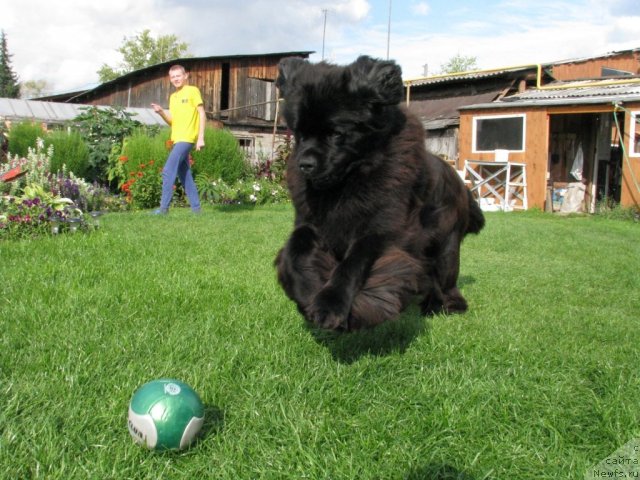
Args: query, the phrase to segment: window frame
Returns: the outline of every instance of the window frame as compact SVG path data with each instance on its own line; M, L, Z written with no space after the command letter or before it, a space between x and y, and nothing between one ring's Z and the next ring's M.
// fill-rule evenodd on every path
M494 150L507 150L510 152L524 153L526 149L526 127L527 117L526 113L518 113L516 114L488 115L477 115L472 117L472 153L491 153L496 151ZM478 122L484 120L505 119L508 118L522 118L522 145L521 149L513 149L502 147L489 150L481 150L477 149L477 136Z

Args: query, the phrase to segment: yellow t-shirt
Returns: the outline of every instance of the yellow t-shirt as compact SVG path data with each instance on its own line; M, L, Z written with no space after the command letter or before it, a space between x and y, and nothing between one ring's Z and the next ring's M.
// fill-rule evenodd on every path
M181 89L170 95L169 108L171 116L171 139L174 143L181 142L196 143L199 131L199 114L197 107L203 103L199 89L196 86L184 85Z

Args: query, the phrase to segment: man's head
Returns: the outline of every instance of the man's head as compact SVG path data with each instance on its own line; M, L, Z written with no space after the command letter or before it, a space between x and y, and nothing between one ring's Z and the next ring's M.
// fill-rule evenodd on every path
M179 89L186 84L188 78L188 74L182 65L173 65L169 70L170 81L176 89Z

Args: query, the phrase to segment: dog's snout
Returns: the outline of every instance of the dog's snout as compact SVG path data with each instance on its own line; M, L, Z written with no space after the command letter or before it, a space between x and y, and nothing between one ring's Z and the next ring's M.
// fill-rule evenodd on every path
M304 156L299 160L298 165L299 168L303 174L307 175L311 173L316 169L317 163L316 159L311 156Z

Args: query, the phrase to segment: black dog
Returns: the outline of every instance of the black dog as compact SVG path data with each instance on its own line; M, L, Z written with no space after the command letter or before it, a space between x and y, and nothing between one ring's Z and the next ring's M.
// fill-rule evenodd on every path
M416 295L420 295L422 312L465 312L467 304L457 287L460 244L466 234L479 232L484 225L483 213L453 168L437 157L426 152L424 130L420 122L399 105L404 95L400 68L392 61L382 61L363 56L345 67L324 63L312 64L299 58L287 58L280 61L277 85L284 100L283 114L295 138L295 147L287 165L287 179L295 210L295 229L275 260L279 282L309 322L323 328L349 330L376 325L397 316Z

